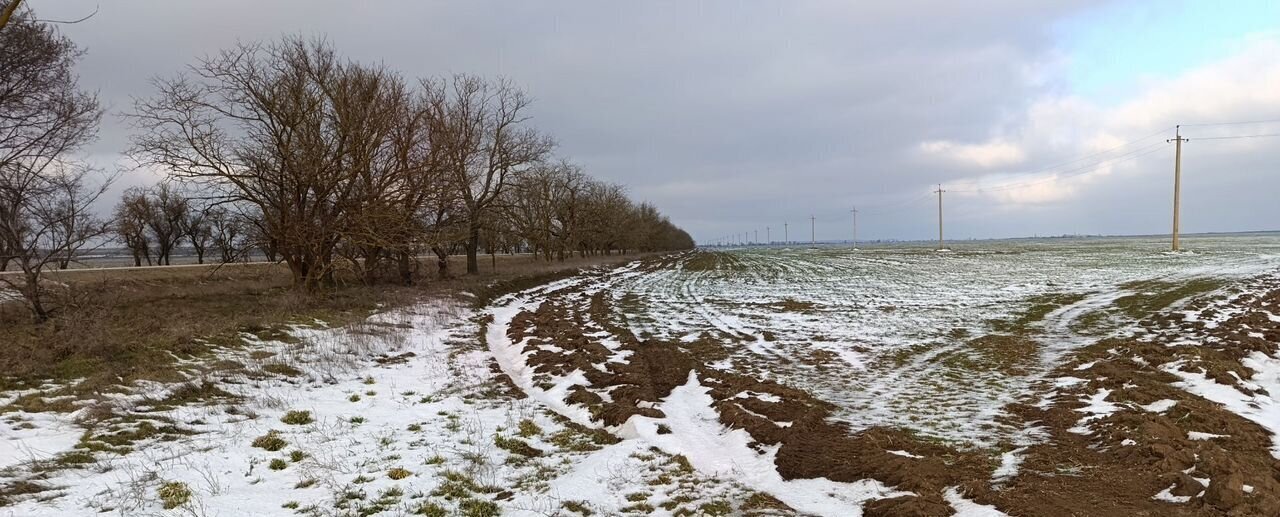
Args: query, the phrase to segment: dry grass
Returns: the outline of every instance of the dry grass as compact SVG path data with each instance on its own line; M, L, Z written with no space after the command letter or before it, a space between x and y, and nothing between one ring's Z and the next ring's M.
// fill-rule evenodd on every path
M462 290L488 295L501 286L521 284L515 279L544 276L553 272L637 258L631 257L597 257L548 263L522 256L497 258L496 267L485 257L479 275L462 277L466 262L456 256L449 265L457 276L446 280L427 280L416 286L377 285L370 287L352 283L310 296L289 288L290 274L284 265L265 264L131 269L86 269L55 272L48 277L69 287L66 308L45 325L34 325L20 303L0 303L0 389L34 386L46 380L85 379L76 390L87 393L142 379L170 382L184 380L174 366L174 358L200 357L216 346L237 346L242 332L279 339L281 325L321 320L335 326L362 320L377 308L404 305L425 296L451 296ZM421 270L428 279L434 272L434 261L424 261Z

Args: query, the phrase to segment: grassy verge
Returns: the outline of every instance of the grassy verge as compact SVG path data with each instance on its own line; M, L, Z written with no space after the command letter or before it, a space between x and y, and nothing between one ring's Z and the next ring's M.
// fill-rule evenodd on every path
M633 260L636 256L579 258L549 263L524 257L502 257L483 265L479 275L427 281L412 287L381 284L370 287L353 283L310 296L289 288L290 274L283 265L263 264L211 267L70 270L51 275L53 280L68 285L67 307L46 325L33 325L23 307L15 302L0 304L0 390L30 388L49 382L79 381L65 395L90 394L142 379L169 382L184 380L174 360L204 357L215 347L239 345L244 333L279 339L285 325L312 325L318 320L334 326L359 321L378 309L408 304L425 296L452 296L468 290L485 299L513 285L522 285L521 278L543 277L592 265ZM14 403L28 410L59 410L36 397ZM465 264L458 260L450 266L461 272ZM431 272L434 266L426 263L423 270Z

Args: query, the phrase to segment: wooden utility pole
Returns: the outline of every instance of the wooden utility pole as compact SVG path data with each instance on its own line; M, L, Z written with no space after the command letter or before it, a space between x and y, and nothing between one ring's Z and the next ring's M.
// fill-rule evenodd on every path
M853 247L856 248L858 239L857 238L857 215L858 211L855 206L851 211L853 218Z
M21 3L21 0L11 0L0 12L0 28L5 27L9 22L12 16Z
M816 218L811 215L811 246L816 245Z
M1182 143L1188 140L1180 136L1180 126L1175 126L1175 138L1167 141L1171 141L1176 142L1175 159L1174 195L1173 200L1172 246L1172 251L1180 251L1179 235L1180 229L1180 188Z
M939 242L938 249L940 250L944 249L943 228L943 198L942 194L945 192L939 183L936 193L938 194L938 230L939 234L938 238Z

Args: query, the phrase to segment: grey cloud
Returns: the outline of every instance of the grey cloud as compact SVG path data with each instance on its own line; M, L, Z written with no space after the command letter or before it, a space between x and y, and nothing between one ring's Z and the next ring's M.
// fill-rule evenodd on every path
M103 4L94 19L63 29L89 51L81 69L83 86L96 89L117 112L129 109L131 96L150 95L149 77L176 73L195 58L243 40L273 39L282 34L324 34L353 59L383 62L411 77L463 72L512 77L535 97L534 122L559 140L559 153L655 204L701 239L819 217L819 238L844 238L850 204L876 205L917 198L934 183L971 177L978 172L919 159L918 143L938 139L980 143L1002 128L1017 131L1017 118L1035 98L1063 86L1030 73L1054 59L1053 23L1092 4L1084 1L908 2L385 2L281 1L162 2L122 0ZM1139 213L1118 215L1084 208L1133 198L1119 190L1088 192L1094 201L1026 209L1013 215L976 207L957 207L954 232L977 237L1080 231L1112 233L1158 231L1165 216L1162 198L1136 177L1106 184L1145 196ZM866 214L866 237L925 238L933 235L933 213L926 198L916 210ZM92 154L109 157L127 147L128 127L114 117L106 122ZM91 11L98 0L33 1L32 6L49 18ZM1206 229L1252 224L1243 210L1228 206ZM1031 157L1027 169L1062 158L1047 149ZM1203 195L1227 195L1225 186L1207 189Z

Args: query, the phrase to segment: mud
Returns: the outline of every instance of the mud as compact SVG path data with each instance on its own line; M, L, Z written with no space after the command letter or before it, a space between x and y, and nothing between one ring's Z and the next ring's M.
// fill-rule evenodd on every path
M1022 401L1005 407L1005 422L1019 428L1036 428L1044 439L1024 449L1018 474L1008 479L992 480L1002 450L965 450L924 439L903 430L875 427L856 432L830 418L835 407L805 392L774 382L707 366L729 356L725 346L707 333L687 343L647 339L632 334L606 294L567 290L551 295L541 305L514 318L508 336L524 345L537 374L560 377L581 371L591 386L573 388L566 401L586 407L605 426L618 426L634 415L662 418L655 406L694 371L710 392L722 424L747 431L759 445L779 445L775 464L784 479L824 478L850 482L870 478L915 495L868 502L866 515L951 515L942 493L951 486L981 504L990 504L1011 515L1178 516L1280 515L1280 463L1271 455L1271 435L1261 427L1172 385L1179 379L1159 367L1174 362L1241 390L1251 373L1240 360L1255 351L1273 355L1280 338L1280 325L1267 312L1280 314L1280 280L1263 295L1244 295L1232 302L1233 317L1215 327L1166 309L1142 320L1148 334L1141 340L1104 340L1080 349L1046 378L1074 377L1080 381L1064 387L1046 380ZM1034 363L1040 345L1017 326L1017 332L972 338L965 356L939 360L972 361L971 367L1025 373ZM1118 408L1109 415L1092 417L1081 411L1100 390L1109 390L1105 400ZM1164 288L1140 305L1165 307L1173 303ZM803 362L820 372L833 358L817 352ZM1165 490L1189 500L1179 504L1152 498ZM1161 413L1142 408L1158 401L1175 401ZM1206 440L1189 440L1190 431L1224 436ZM1200 344L1182 344L1188 335L1197 336ZM600 341L606 331L616 342ZM1199 293L1208 287L1197 284L1191 291ZM645 267L660 268L671 264L651 263ZM1221 310L1202 304L1203 311Z

